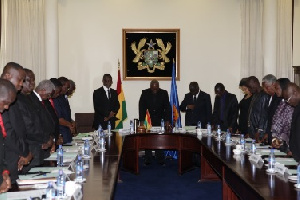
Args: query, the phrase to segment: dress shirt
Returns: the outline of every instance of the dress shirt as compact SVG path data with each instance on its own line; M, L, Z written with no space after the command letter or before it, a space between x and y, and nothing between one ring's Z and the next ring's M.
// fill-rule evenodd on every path
M105 86L103 86L103 88L106 92L106 95L109 100L111 96L110 92L110 88L108 88Z

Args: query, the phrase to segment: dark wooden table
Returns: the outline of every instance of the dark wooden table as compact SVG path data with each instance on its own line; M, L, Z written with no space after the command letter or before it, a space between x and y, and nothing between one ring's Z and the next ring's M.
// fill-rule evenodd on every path
M114 194L114 190L118 180L118 175L119 165L122 149L123 137L117 133L113 133L111 137L106 137L106 152L94 152L91 160L90 161L90 166L89 170L85 171L85 176L87 180L83 185L83 199L88 200L104 200L113 199Z
M202 147L201 152L201 181L221 179L223 187L223 199L290 199L297 199L297 197L300 193L294 188L294 184L286 179L288 178L275 174L267 174L265 165L262 167L250 162L247 155L242 154L240 157L235 157L232 151L233 147L231 146L225 146L224 142L219 142L209 137L203 137L201 140Z
M222 142L216 141L210 137L197 138L196 136L188 134L136 134L125 136L121 136L117 133L113 133L113 135L106 138L106 152L94 152L90 161L90 168L84 172L87 181L83 185L83 199L88 200L106 200L114 198L114 190L118 180L120 161L123 147L123 167L128 168L133 172L138 173L138 167L137 162L139 149L151 149L156 146L157 149L175 149L179 151L179 158L178 162L181 166L178 172L182 173L186 170L191 167L191 153L196 152L201 153L201 174L200 181L215 180L221 180L223 185L223 199L289 199L287 200L296 199L300 194L294 187L294 183L287 181L287 179L278 175L270 175L265 172L266 168L259 168L254 164L250 163L247 155L242 156L237 160L233 154L231 146L227 146ZM132 161L133 164L127 163Z
M163 134L153 133L145 133L143 134L134 134L126 136L124 141L122 154L123 162L122 167L126 170L138 174L139 170L138 161L139 157L138 155L139 151L147 149L155 149L174 150L178 150L178 173L181 174L193 168L193 153L195 152L200 153L201 148L201 144L195 135L175 133L167 133Z

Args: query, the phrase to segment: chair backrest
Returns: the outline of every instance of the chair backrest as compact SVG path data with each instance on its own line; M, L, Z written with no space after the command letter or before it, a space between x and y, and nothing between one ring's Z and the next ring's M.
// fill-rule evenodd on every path
M77 133L85 133L92 132L95 130L92 128L94 117L94 113L75 113L75 115L76 129Z

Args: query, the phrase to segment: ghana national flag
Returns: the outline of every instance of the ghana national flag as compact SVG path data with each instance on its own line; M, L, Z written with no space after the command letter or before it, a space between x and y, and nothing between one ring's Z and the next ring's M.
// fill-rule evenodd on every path
M120 106L120 107L116 116L118 119L115 123L116 130L117 129L122 129L123 127L123 121L127 119L126 102L124 94L122 87L122 83L121 79L119 61L118 64L118 76L117 89L118 99Z

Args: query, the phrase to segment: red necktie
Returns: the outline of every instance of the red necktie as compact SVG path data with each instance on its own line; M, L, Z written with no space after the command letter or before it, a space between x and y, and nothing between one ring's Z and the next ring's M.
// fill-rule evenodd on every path
M2 131L4 139L7 135L7 132L6 132L3 121L2 115L0 112L0 124Z
M49 99L49 100L51 104L51 105L53 108L56 114L57 114L55 107L54 102L52 98Z

